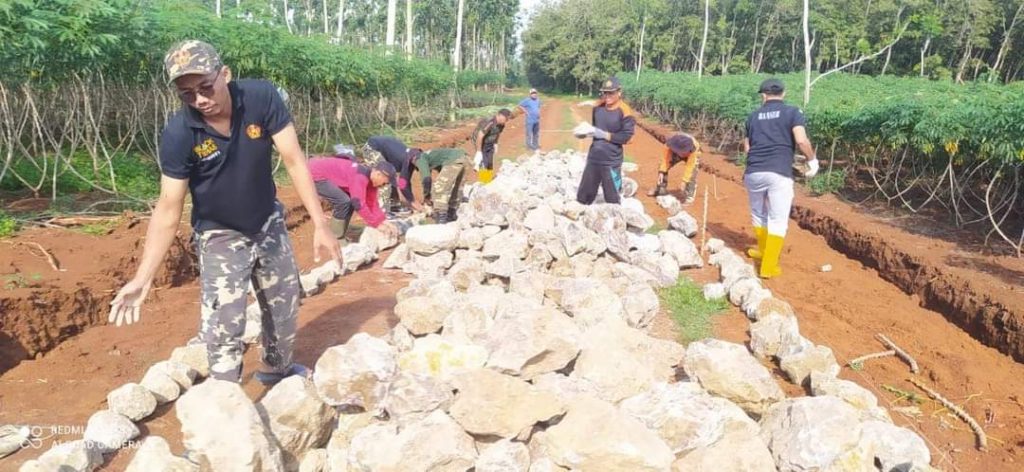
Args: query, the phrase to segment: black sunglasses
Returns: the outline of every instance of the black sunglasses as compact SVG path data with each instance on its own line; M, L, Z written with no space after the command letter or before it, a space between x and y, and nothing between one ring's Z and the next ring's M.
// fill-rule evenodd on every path
M177 94L181 100L187 104L191 104L194 103L198 95L208 98L212 98L215 92L214 88L223 70L223 67L219 67L214 76L194 90L178 90Z

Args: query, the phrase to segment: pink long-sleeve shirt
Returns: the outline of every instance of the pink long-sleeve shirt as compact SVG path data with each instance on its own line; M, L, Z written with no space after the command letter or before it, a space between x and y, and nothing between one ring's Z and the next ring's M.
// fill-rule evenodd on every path
M377 227L387 219L385 213L380 207L378 201L378 189L372 185L369 177L370 169L355 162L347 159L330 157L326 158L310 158L307 165L314 181L327 181L339 187L349 195L358 214L371 227Z

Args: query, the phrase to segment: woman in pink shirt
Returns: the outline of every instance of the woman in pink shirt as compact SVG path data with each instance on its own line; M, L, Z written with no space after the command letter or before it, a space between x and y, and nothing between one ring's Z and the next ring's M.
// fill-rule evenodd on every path
M332 218L330 222L330 228L337 238L344 241L353 211L357 212L367 225L378 229L391 235L398 234L398 229L394 224L387 222L385 212L379 207L378 188L392 180L395 175L395 168L386 161L379 162L372 167L368 167L347 159L331 157L318 157L309 159L308 164L318 195L332 205Z

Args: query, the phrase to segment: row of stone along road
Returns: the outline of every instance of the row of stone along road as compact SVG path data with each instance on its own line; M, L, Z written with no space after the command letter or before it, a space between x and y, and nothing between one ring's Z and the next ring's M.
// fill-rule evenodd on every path
M499 177L486 186L472 185L455 223L411 226L402 244L371 229L346 249L345 268L330 262L301 277L306 296L313 296L338 277L376 259L378 252L394 248L382 266L416 276L396 295L398 324L384 339L361 333L321 354L311 378L289 377L254 404L237 384L208 379L204 347L193 344L177 349L169 360L153 366L139 384L124 385L108 395L108 408L89 418L84 440L55 447L21 470L88 471L102 463L102 455L132 442L140 433L133 421L143 421L159 403L174 401L189 459L173 456L166 441L153 435L139 441L128 471L404 471L548 472L555 471L931 471L929 450L918 434L895 425L870 391L837 377L840 369L831 351L801 336L793 309L761 286L752 266L717 239L708 241L709 263L719 267L722 281L704 286L706 298L726 297L750 317L750 347L708 338L685 346L647 333L660 308L657 290L675 285L681 271L704 266L700 249L691 241L698 224L671 196L658 199L670 214L669 229L649 234L654 222L637 199L627 197L621 205L579 205L574 198L585 159L580 153L556 151L504 163ZM766 364L775 361L791 382L809 386L813 396L787 398Z

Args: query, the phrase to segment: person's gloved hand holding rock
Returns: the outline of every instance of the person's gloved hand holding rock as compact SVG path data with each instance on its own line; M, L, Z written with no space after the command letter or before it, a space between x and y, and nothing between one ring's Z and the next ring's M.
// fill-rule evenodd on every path
M581 139L585 137L593 136L595 129L591 124L584 122L580 122L573 130L574 136Z
M815 158L806 162L808 169L805 173L805 178L812 178L818 173L819 169L819 161Z
M479 171L482 163L482 153L481 151L477 151L474 156L474 169L478 171Z

